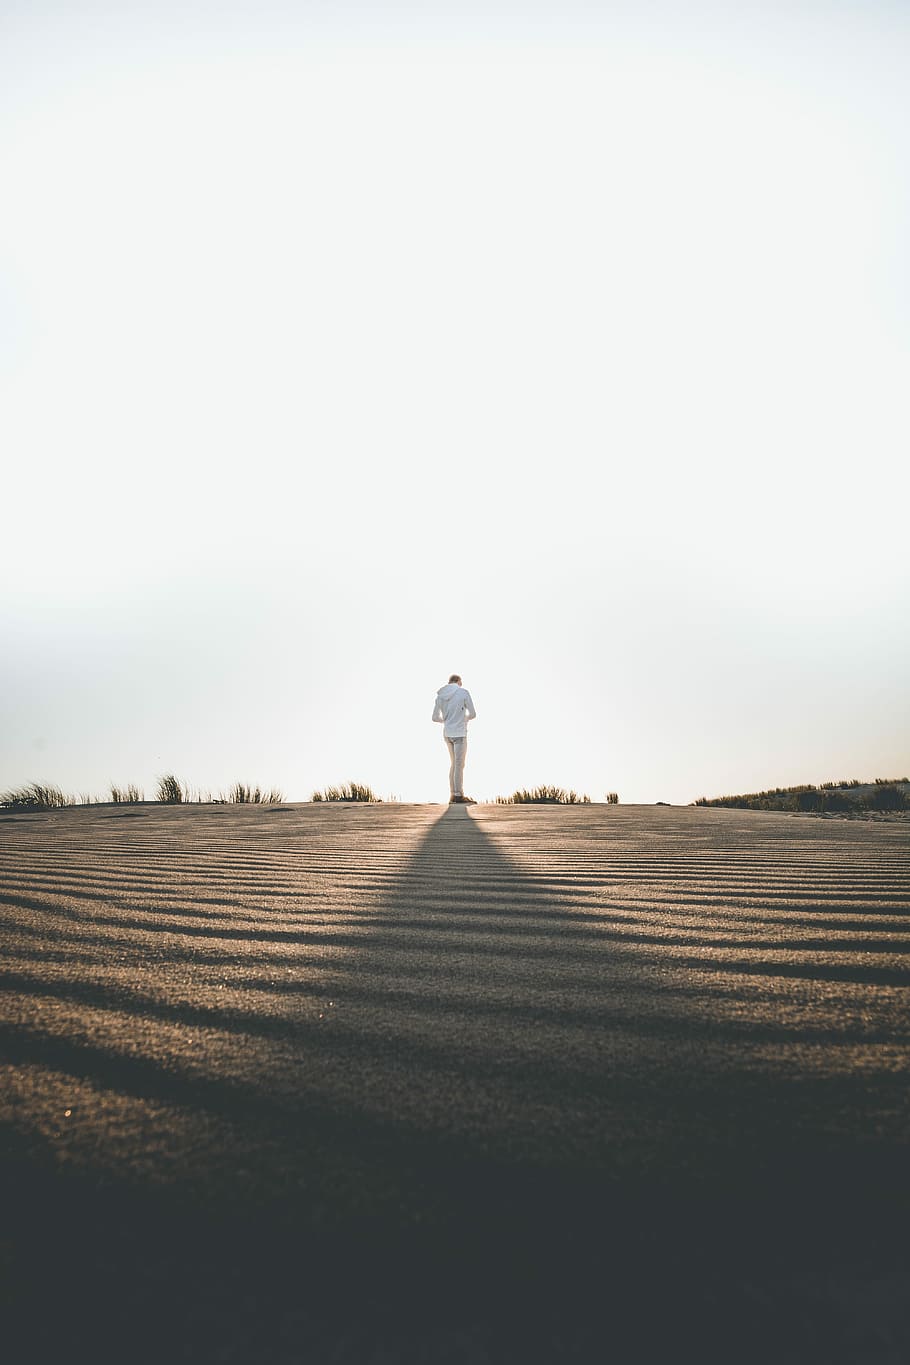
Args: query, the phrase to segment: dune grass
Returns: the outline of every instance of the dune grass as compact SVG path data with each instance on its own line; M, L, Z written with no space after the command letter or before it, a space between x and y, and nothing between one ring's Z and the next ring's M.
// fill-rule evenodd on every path
M34 782L7 791L0 795L0 803L4 808L16 810L44 810L76 805L76 798L66 794L57 786Z
M311 798L311 802L358 802L381 803L383 799L377 795L369 785L350 782L339 786L330 786L320 791L313 791Z
M192 787L173 774L165 774L159 780L155 800L164 804L206 804L217 803L210 790ZM224 803L230 798L222 797L217 799Z
M247 804L268 805L279 804L286 798L278 788L266 788L238 781L233 784L229 789L216 797L208 790L193 788L173 774L167 774L160 778L156 800L166 804Z
M283 793L277 789L263 789L259 787L237 782L229 790L227 794L221 797L222 802L233 804L280 804L284 799Z
M158 779L155 801L164 804L280 804L285 798L279 789L238 782L216 798L207 790L193 788L171 772ZM79 805L90 806L105 804L105 800L88 793L81 793L77 796L64 793L57 785L34 782L0 793L0 807L16 811L43 810ZM123 784L109 783L109 799L112 804L136 804L145 802L144 791L135 783ZM330 799L380 799L372 796L340 797ZM354 787L358 791L369 791L368 788Z
M865 785L857 779L816 784L801 784L793 787L769 789L761 792L722 796L717 798L700 797L693 804L697 806L755 810L847 814L871 812L887 813L910 810L910 780L903 778L889 779L877 778Z
M160 803L169 804L180 804L189 799L189 789L173 774L165 774L159 780L155 799Z
M539 804L591 804L591 797L586 794L580 795L573 790L567 790L558 786L545 784L532 789L519 789L510 796L496 798L497 804L522 804L526 803Z

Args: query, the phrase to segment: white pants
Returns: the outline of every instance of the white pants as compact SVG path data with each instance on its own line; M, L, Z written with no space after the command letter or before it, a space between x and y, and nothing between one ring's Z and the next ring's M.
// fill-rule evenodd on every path
M450 795L459 796L463 795L463 776L467 745L467 736L451 738L446 736L445 741L449 750L451 762L449 775Z

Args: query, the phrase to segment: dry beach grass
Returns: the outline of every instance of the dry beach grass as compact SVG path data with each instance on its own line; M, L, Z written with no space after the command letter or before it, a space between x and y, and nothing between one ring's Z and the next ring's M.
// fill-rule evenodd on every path
M4 1307L16 1361L78 1358L247 1362L431 1362L725 1360L775 1362L899 1362L909 1353L907 1215L910 858L905 825L733 811L584 805L457 807L322 804L287 806L77 808L0 816L0 907L3 917Z

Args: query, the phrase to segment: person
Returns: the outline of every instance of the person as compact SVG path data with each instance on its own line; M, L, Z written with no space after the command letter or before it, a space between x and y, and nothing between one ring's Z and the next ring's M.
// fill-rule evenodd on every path
M450 754L450 803L473 803L470 798L465 797L463 787L463 777L467 745L467 724L477 716L469 691L462 686L462 679L458 674L452 674L448 683L439 689L435 702L432 719L444 726L443 734Z

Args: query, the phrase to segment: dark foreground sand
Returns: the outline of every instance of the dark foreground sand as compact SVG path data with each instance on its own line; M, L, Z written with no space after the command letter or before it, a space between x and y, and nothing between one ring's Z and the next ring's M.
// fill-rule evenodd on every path
M910 1361L908 826L707 809L299 806L275 809L112 807L4 817L0 823L0 910L2 918L3 1341L11 1361L408 1363L703 1361L875 1365Z

